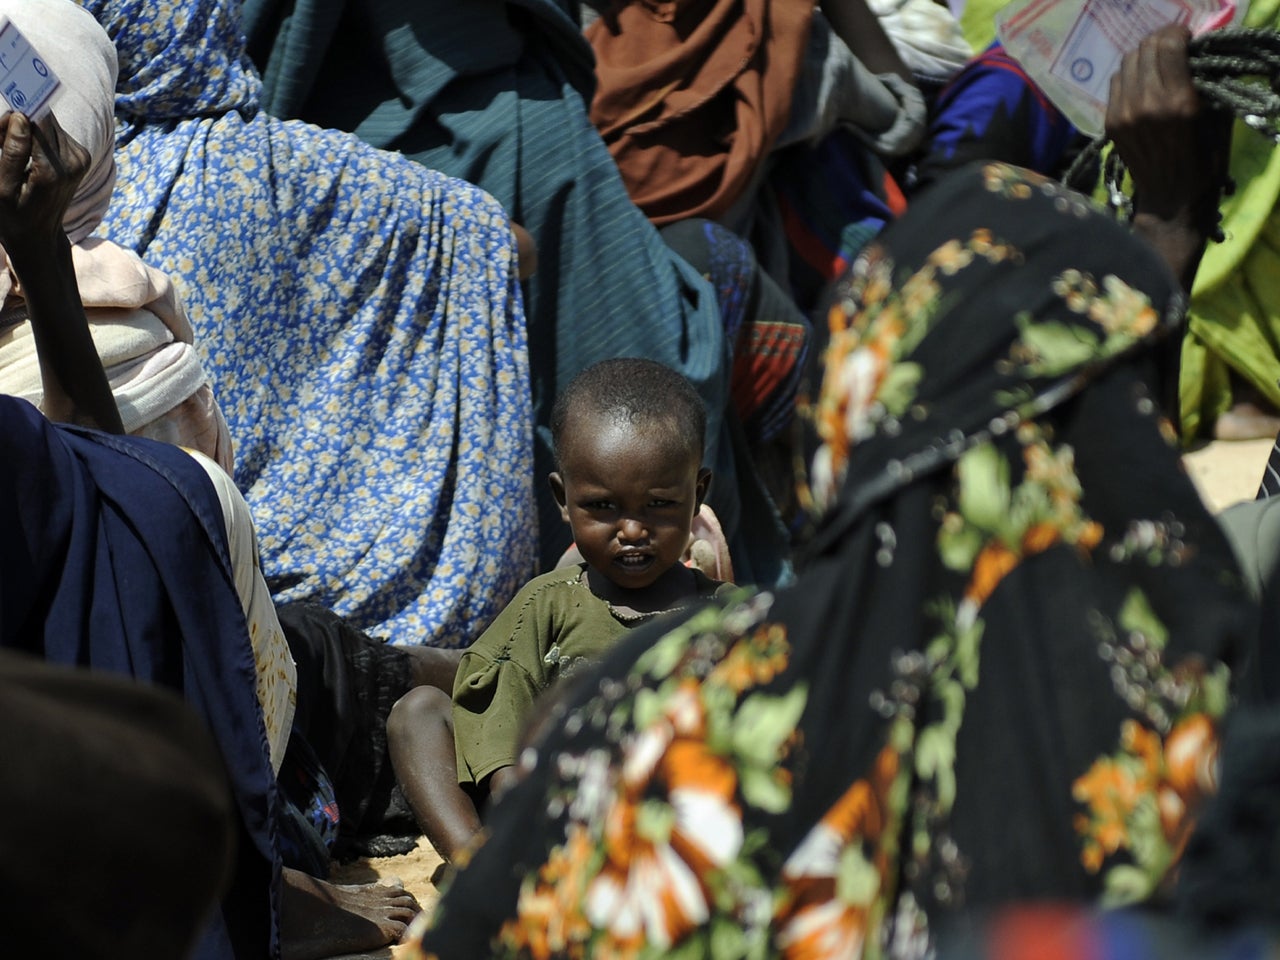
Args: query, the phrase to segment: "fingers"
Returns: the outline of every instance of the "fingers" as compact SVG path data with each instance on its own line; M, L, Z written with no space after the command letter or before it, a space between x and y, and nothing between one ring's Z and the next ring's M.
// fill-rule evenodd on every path
M55 178L73 184L78 184L88 170L91 163L89 151L68 134L61 126L53 112L49 112L32 130L35 143L33 147L33 160L43 174L45 166Z
M1144 62L1158 77L1161 85L1168 89L1177 89L1192 84L1188 60L1188 44L1192 35L1186 26L1173 23L1148 37L1141 47L1142 55L1148 59Z
M0 117L0 242L12 257L20 250L48 249L48 241L61 237L63 220L78 187L91 162L88 151L63 130L52 113L37 124L21 113L12 112Z
M1191 117L1199 113L1199 99L1192 82L1188 59L1188 45L1191 35L1189 30L1181 24L1172 24L1146 38L1139 48L1140 69L1147 71L1157 79L1153 89L1160 91L1166 109L1175 116Z
M30 124L26 117L19 113L12 113L7 116L0 151L0 199L11 202L15 201L21 192L27 177L27 167L31 159L33 142Z
M1143 121L1163 120L1182 121L1193 119L1200 111L1200 101L1193 84L1188 62L1189 29L1179 24L1171 24L1144 38L1135 49L1126 54L1111 79L1105 124L1108 131L1124 131Z

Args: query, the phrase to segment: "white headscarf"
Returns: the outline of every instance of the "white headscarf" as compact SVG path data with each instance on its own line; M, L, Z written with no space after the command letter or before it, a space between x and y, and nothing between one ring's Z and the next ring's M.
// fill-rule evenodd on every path
M168 275L144 263L135 253L107 240L91 236L107 211L116 182L114 101L118 59L112 41L94 17L71 0L0 0L0 13L13 22L62 82L50 105L61 127L90 152L91 163L63 220L64 229L70 241L76 278L95 345L106 371L127 431L145 433L155 424L160 438L202 448L230 467L229 439L217 444L195 442L195 436L226 436L226 427L207 387L207 378L193 345L193 330ZM39 402L43 393L38 363L28 324L0 331L0 391ZM0 270L0 303L23 292L1 246L4 268ZM168 430L160 422L166 417L178 425Z
M62 82L50 105L62 128L90 152L92 162L64 219L64 228L73 245L88 237L104 217L115 185L114 137L115 129L113 109L117 70L116 51L109 37L93 16L69 0L0 0L0 15L9 17Z

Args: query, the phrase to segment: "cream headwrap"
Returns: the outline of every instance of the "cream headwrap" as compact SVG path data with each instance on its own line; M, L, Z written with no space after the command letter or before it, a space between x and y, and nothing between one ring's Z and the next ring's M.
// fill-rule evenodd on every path
M118 65L114 45L94 17L70 0L0 0L0 15L7 16L28 39L62 82L50 106L62 128L89 151L92 162L64 218L64 229L71 243L74 269L95 345L108 375L126 429L198 448L231 469L230 442L193 345L193 330L168 275L145 264L136 254L108 241L90 237L106 213L116 181L114 101ZM42 396L39 368L28 322L0 330L0 391L39 402ZM2 246L5 270L0 270L0 303L23 293Z
M89 236L104 217L114 188L116 173L113 148L115 128L113 107L117 70L116 52L107 34L92 15L69 0L0 0L0 15L8 17L27 38L63 83L50 104L62 128L88 150L93 160L64 219L64 228L73 245Z

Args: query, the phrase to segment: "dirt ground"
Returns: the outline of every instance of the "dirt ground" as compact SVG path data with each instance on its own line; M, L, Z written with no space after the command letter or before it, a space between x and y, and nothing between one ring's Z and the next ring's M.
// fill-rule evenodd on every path
M1184 461L1204 500L1214 512L1234 503L1255 498L1269 454L1274 444L1272 439L1214 442L1185 456Z
M1184 459L1188 472L1208 505L1215 512L1238 501L1254 499L1273 441L1267 440L1214 442L1188 454ZM413 892L425 910L431 910L437 899L437 892L430 879L442 861L424 838L415 850L406 855L359 861L335 868L332 881L342 883L360 883L398 877L406 888ZM385 960L396 957L394 947L375 952L353 955L343 960Z

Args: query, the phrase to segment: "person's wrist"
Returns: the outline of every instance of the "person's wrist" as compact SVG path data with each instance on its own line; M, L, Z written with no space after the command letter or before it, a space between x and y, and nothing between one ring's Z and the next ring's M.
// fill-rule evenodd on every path
M1220 235L1221 210L1220 206L1221 188L1201 189L1198 195L1155 199L1139 190L1135 192L1133 200L1133 223L1174 232L1186 232L1212 238Z
M59 264L66 264L70 257L70 245L65 234L60 229L55 232L42 235L27 235L9 238L4 244L4 251L20 279L25 275L39 275L56 270Z

